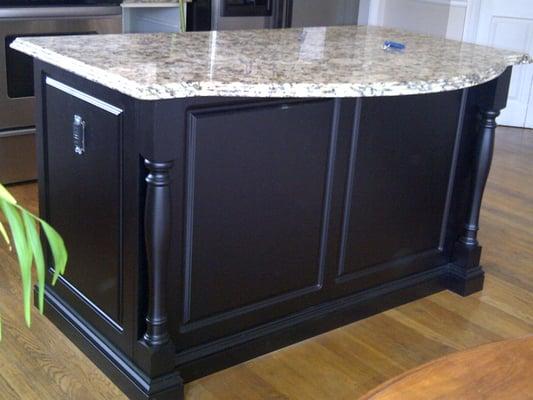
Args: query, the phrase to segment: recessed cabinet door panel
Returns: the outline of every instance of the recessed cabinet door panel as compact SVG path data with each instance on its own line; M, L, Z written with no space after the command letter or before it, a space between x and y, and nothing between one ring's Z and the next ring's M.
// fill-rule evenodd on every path
M461 91L425 96L407 96L373 99L363 99L360 124L353 138L352 151L349 168L351 172L347 185L338 273L339 281L365 288L382 281L385 274L392 280L406 274L402 269L404 261L412 266L419 265L421 269L435 265L434 257L440 257L439 252L448 188L460 111ZM417 110L415 118L405 110ZM386 118L375 118L383 114Z
M190 113L187 151L186 214L184 313L182 331L190 331L236 317L249 317L255 323L268 320L270 312L287 313L291 307L279 304L305 304L313 293L320 291L323 277L324 260L321 248L324 227L323 217L327 196L330 146L332 142L332 121L334 101L278 102L223 110L203 110ZM235 322L231 329L241 329Z
M47 115L45 128L47 152L48 208L45 212L51 223L64 238L69 254L69 260L65 276L58 284L57 290L89 322L120 332L122 328L122 311L121 301L123 272L122 267L121 216L122 111L112 105L94 98L47 77L45 94Z

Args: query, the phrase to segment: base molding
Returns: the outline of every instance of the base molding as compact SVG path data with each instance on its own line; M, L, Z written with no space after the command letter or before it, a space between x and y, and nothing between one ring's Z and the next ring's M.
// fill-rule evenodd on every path
M448 281L447 288L452 291L462 296L467 296L479 291L482 290L484 282L484 272L481 266L478 266L474 268L466 269L464 267L454 264L449 265Z
M176 364L185 383L261 355L306 339L409 302L419 299L448 288L448 264L407 276L369 289L313 306L301 311L251 329L199 346L180 352L176 355Z
M454 264L446 264L435 268L384 284L366 291L335 300L239 334L238 338L229 337L176 354L176 371L152 380L138 368L133 361L129 359L115 347L91 329L88 323L57 297L52 288L47 289L45 299L47 304L45 315L98 366L128 397L134 400L184 400L184 383L269 352L386 310L418 299L443 290L448 289L464 296L482 289L484 273L481 267L467 270Z
M448 268L448 281L447 288L452 291L462 296L467 296L482 289L484 281L484 272L480 264L482 247L478 245L466 245L459 241L454 245L453 259Z
M45 293L45 315L52 322L89 358L114 382L131 400L183 400L183 381L177 372L152 379L147 376L130 360L104 338L91 329L88 323L84 321L81 317L55 295L52 288L48 287Z

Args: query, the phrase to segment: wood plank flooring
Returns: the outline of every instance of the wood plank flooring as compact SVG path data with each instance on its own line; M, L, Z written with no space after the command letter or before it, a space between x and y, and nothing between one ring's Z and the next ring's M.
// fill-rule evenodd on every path
M481 217L480 243L484 246L482 262L487 272L485 290L466 299L446 291L363 320L195 381L186 386L186 400L291 399L297 400L356 399L383 382L414 367L452 352L504 339L518 337L533 333L533 131L508 128L498 128L496 150ZM35 313L31 331L25 327L22 312L18 268L13 255L0 245L0 314L3 320L3 340L0 344L0 399L44 400L53 399L97 400L125 399L124 395L72 344L47 320ZM36 184L28 184L10 187L21 203L36 211L37 206Z

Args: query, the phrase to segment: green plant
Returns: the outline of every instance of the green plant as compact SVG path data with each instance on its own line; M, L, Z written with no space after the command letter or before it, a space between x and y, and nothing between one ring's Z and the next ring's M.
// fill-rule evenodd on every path
M33 282L32 275L32 266L35 265L38 291L38 307L41 314L43 313L46 268L45 264L44 251L38 228L40 226L48 242L55 264L52 283L55 284L59 276L64 274L68 256L63 240L56 230L47 223L19 205L15 199L1 183L0 185L0 213L4 215L7 222L16 251L21 272L24 313L27 326L31 327L31 303ZM0 235L6 242L10 251L12 250L10 237L5 225L0 220ZM1 320L0 323L0 341L2 336L1 331Z
M186 15L185 0L179 0L180 23L180 30L181 32L185 32L186 30Z

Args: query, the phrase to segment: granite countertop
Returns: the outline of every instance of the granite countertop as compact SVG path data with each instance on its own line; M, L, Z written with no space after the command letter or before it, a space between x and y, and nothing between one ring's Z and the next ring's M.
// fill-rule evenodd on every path
M236 31L148 34L101 35L25 38L18 38L11 44L13 48L78 75L138 99L149 100L205 96L261 97L352 97L421 94L459 89L483 83L500 75L508 66L532 62L529 55L389 29L363 26ZM407 47L404 52L383 51L382 44L386 39L405 43Z

